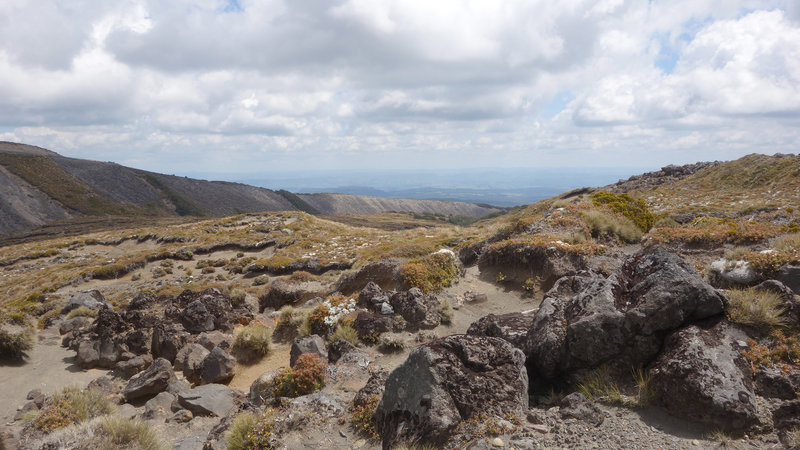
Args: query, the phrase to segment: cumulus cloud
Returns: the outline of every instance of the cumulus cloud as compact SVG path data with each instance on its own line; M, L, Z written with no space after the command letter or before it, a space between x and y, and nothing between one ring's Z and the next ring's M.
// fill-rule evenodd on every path
M605 165L652 164L738 156L751 151L797 151L800 110L800 11L791 0L552 1L293 0L244 1L206 0L111 0L106 2L8 0L0 5L0 137L41 145L75 156L118 161L157 170L177 160L190 170L203 170L225 151L232 171L281 167L413 165L564 165L564 158L588 161L598 157Z

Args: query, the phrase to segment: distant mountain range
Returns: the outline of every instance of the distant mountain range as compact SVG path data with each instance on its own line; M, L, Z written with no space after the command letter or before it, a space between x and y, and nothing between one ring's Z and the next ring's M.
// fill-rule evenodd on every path
M220 216L246 212L265 211L299 210L314 214L368 214L392 211L402 211L445 215L478 217L501 211L502 208L465 202L385 198L346 194L295 194L285 190L274 190L237 183L201 180L157 173L126 167L115 163L69 158L39 147L0 141L0 234L23 232L54 222L85 216Z

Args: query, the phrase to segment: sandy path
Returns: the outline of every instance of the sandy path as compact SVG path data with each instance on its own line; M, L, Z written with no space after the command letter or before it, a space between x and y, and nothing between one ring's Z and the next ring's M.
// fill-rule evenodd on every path
M46 394L70 385L77 385L84 387L92 380L107 373L107 371L96 369L84 370L74 365L75 352L60 346L61 339L55 326L40 332L38 336L39 341L24 363L0 365L0 423L6 423L11 422L18 407L27 402L26 395L32 389L40 389Z

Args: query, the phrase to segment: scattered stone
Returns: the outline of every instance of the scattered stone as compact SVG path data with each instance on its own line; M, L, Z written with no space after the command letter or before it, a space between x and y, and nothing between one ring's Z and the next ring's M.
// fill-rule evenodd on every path
M168 392L161 392L154 397L146 402L144 406L145 409L141 416L145 419L150 420L160 416L165 417L170 414L173 403L176 399L176 396Z
M208 383L224 383L229 381L233 378L236 359L220 347L215 347L203 361L199 375L203 382Z
M128 403L124 403L118 407L117 412L119 416L124 418L131 419L135 418L139 413L136 407Z
M174 413L168 417L167 416L166 423L184 423L188 422L192 420L194 416L193 416L192 412L186 409L180 409Z
M488 301L488 296L483 293L479 293L468 291L463 294L465 303L483 303Z
M140 372L148 367L152 364L153 358L148 354L143 355L138 355L126 360L120 361L116 363L114 370L122 376L128 378Z
M504 447L504 443L502 439L498 437L497 437L492 440L492 446L495 447L500 448Z
M120 390L113 380L107 376L101 376L89 382L87 386L87 390L96 392L107 396L117 394Z
M238 392L226 386L219 384L207 384L184 391L178 394L178 400L180 405L191 412L196 415L213 415L221 417L225 415L234 405L234 399L240 396Z
M601 425L605 419L605 417L598 407L594 403L587 400L585 396L579 392L575 392L564 397L560 403L560 414L563 419L572 418L583 421L592 425L597 426Z
M312 335L306 337L294 339L290 351L290 365L292 368L301 354L315 354L324 359L328 359L328 352L324 341L319 335Z
M388 376L385 386L385 392L375 414L376 427L382 436L384 448L393 447L404 442L418 442L439 445L443 443L460 421L477 414L504 416L509 413L524 414L528 408L528 381L523 353L504 340L490 337L463 335L452 335L414 349L406 361L399 366Z
M267 403L274 397L274 379L280 372L280 370L272 370L264 373L251 384L249 394L249 398L252 403L257 406Z
M169 384L175 377L171 364L165 358L157 358L149 368L137 374L129 380L129 382L122 392L125 399L130 400L157 394L166 390Z
M25 403L22 407L18 408L18 409L13 417L13 421L19 421L23 419L28 413L34 411L38 411L41 407L36 405L36 402L30 401Z

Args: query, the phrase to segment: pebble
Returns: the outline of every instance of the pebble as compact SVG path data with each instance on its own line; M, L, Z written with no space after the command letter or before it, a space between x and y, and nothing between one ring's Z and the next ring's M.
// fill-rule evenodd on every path
M504 443L501 438L497 437L492 441L492 446L501 448L504 447Z

